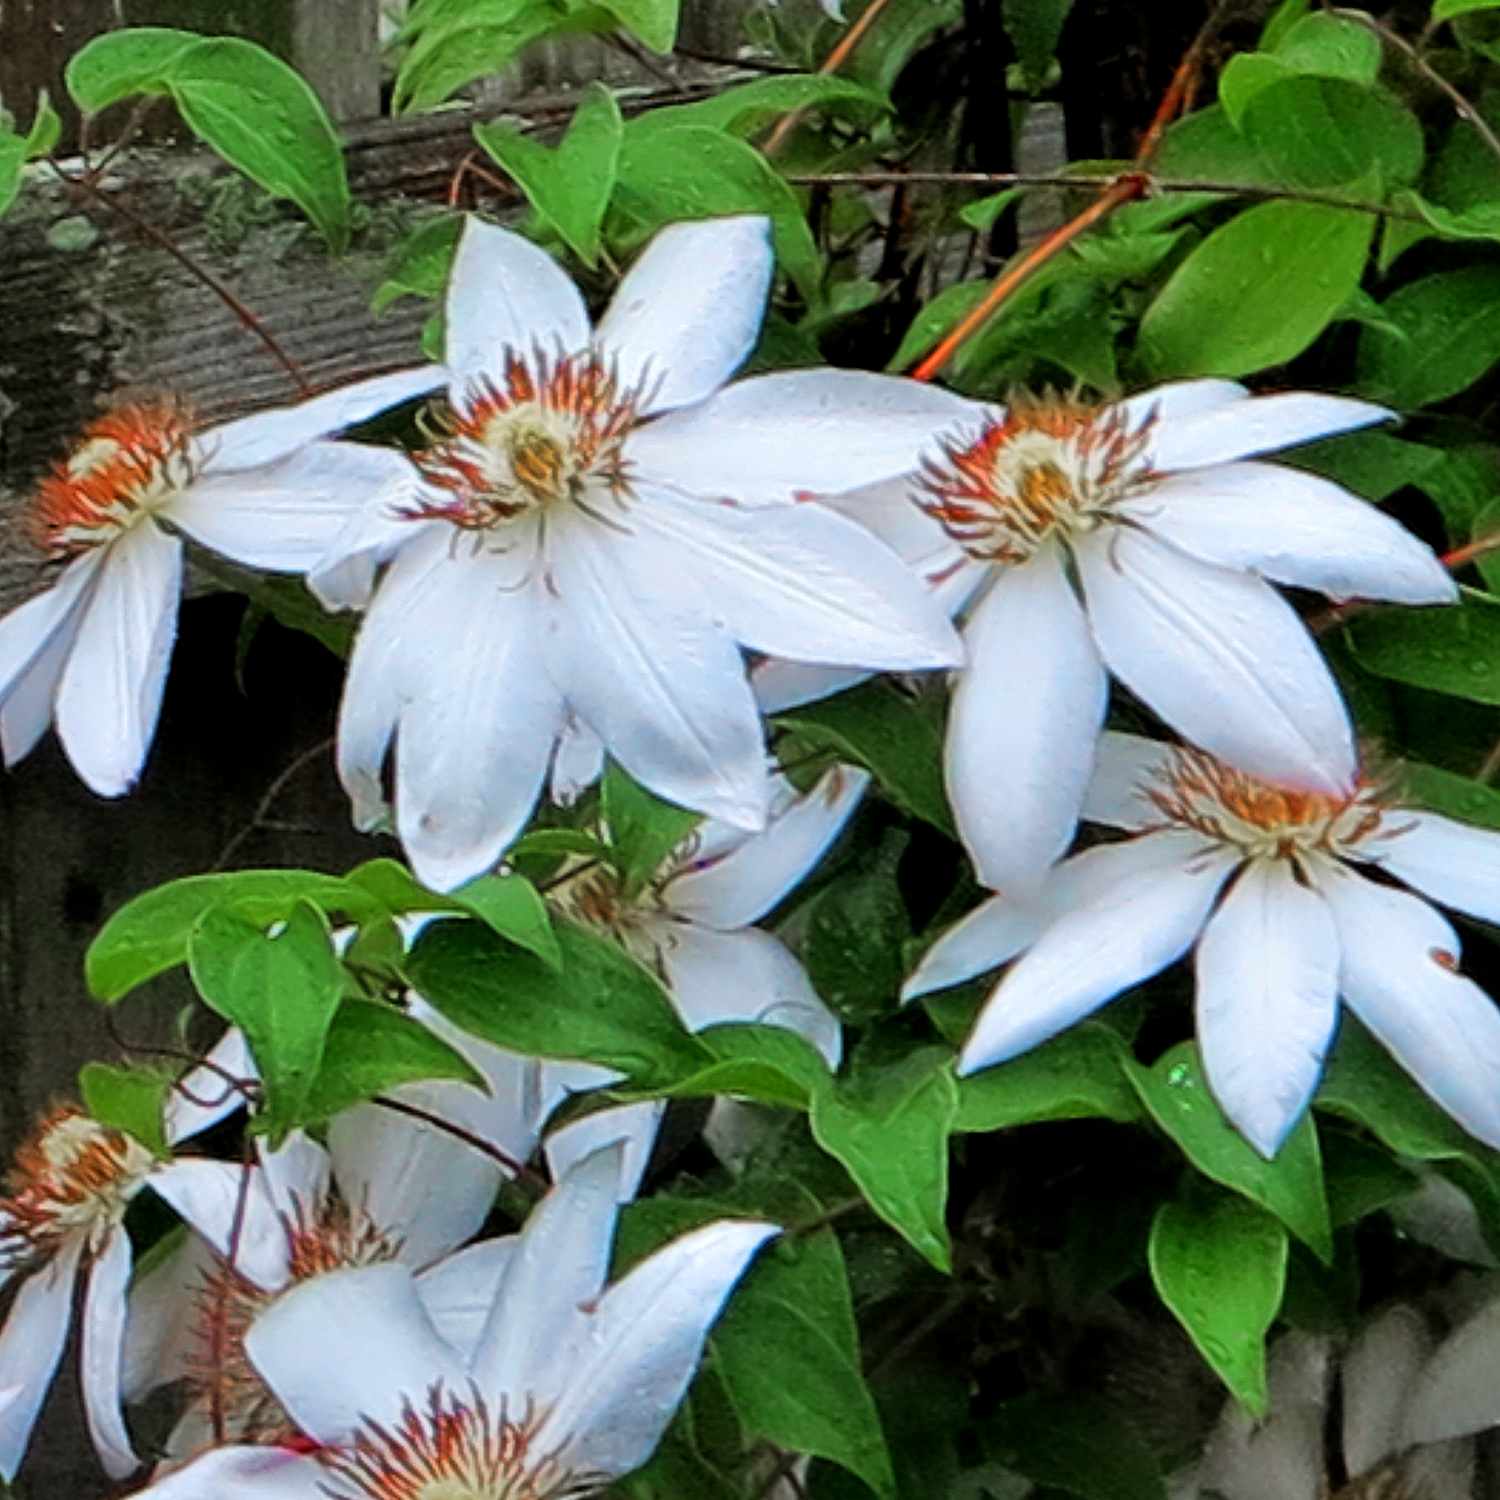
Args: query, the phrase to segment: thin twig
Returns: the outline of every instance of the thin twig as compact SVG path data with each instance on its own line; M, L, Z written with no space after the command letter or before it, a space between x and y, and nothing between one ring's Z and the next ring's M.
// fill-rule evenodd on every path
M232 1290L232 1278L238 1274L237 1263L248 1205L250 1174L254 1169L253 1146L247 1141L227 1247L227 1263L229 1274L216 1278L215 1303L210 1316L210 1419L215 1445L223 1445L227 1439L224 1383L228 1351L227 1307Z
M209 873L217 873L225 869L243 844L256 832L264 828L271 808L297 774L316 759L327 753L337 743L332 737L318 743L300 754L275 777L246 825L230 839L211 868Z
M502 1149L475 1133L430 1111L386 1095L376 1095L369 1102L380 1107L416 1120L450 1134L496 1162L514 1180L538 1191L545 1191L549 1185L540 1174L512 1157Z
M1496 740L1476 774L1476 780L1483 784L1490 783L1500 771L1500 739Z

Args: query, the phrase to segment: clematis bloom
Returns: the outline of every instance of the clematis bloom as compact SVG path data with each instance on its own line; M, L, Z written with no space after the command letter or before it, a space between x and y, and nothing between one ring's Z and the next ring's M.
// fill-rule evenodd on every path
M1234 770L1204 754L1121 734L1107 734L1084 816L1133 835L1065 860L1029 900L990 899L940 939L905 988L908 998L951 985L1021 956L988 998L961 1053L960 1072L972 1072L1019 1055L1170 964L1196 944L1197 1033L1208 1083L1227 1115L1262 1155L1273 1155L1311 1100L1334 1032L1340 996L1429 1096L1479 1139L1500 1148L1500 1010L1459 968L1460 941L1451 926L1422 895L1489 922L1500 920L1500 835L1391 803L1367 783L1340 795L1289 792ZM1370 880L1362 867L1395 879L1402 886Z

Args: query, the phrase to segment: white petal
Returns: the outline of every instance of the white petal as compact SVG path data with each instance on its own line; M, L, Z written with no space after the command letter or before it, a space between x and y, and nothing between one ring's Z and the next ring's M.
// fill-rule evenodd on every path
M808 504L750 509L695 500L678 501L662 491L639 495L633 521L689 556L714 616L734 639L756 651L785 659L893 670L951 667L962 659L962 648L946 616L914 574L888 549L855 524L822 507Z
M569 806L603 775L606 757L603 745L596 734L574 716L569 715L565 720L557 743L549 779L549 795L558 805Z
M1133 429L1154 413L1158 423L1170 423L1250 399L1250 392L1237 382L1221 379L1201 379L1167 383L1118 403L1117 410L1123 414L1128 426Z
M751 671L751 684L762 712L769 715L779 713L826 698L867 681L874 674L866 669L816 666L801 662L767 660L757 664Z
M956 681L945 752L946 781L959 832L985 886L1017 896L1034 889L1070 843L1094 765L1095 750L1107 703L1107 682L1086 621L1053 547L1048 546L1026 563L998 577L964 632L970 662Z
M683 873L674 877L663 893L672 912L711 926L729 930L754 924L772 910L811 872L850 819L870 783L869 773L838 765L825 773L811 790L774 813L764 832L743 839L734 850L715 860L700 858Z
M327 1470L313 1458L276 1447L229 1447L209 1451L139 1492L139 1500L224 1500L231 1496L236 1500L328 1500Z
M755 377L733 384L708 401L649 422L630 438L629 453L645 477L695 495L754 503L782 503L811 494L835 494L906 474L917 468L922 447L958 422L978 420L983 408L933 386L866 372L819 369L791 371Z
M183 1157L154 1171L150 1180L151 1188L222 1256L232 1259L237 1270L256 1285L267 1290L278 1290L287 1283L289 1251L287 1229L281 1208L269 1190L262 1172L231 1163Z
M244 1032L235 1027L228 1028L207 1055L204 1062L181 1077L167 1097L164 1110L167 1140L175 1145L198 1134L223 1120L246 1104L245 1093L235 1085L235 1080L255 1081L257 1074Z
M970 570L976 582L991 571L987 565L971 561L938 521L920 507L914 474L905 473L891 480L825 498L822 504L871 531L915 571L933 584L960 569Z
M191 1232L182 1233L178 1244L136 1279L130 1288L121 1385L124 1400L132 1403L159 1386L184 1378L191 1372L195 1356L201 1356L195 1315L207 1280L221 1262L204 1240Z
M617 1198L623 1205L634 1198L651 1157L666 1106L665 1100L648 1100L611 1108L596 1110L550 1133L545 1142L545 1157L554 1180L560 1180L580 1162L606 1146L618 1143L622 1149Z
M1455 822L1441 815L1402 808L1385 816L1379 836L1362 844L1358 853L1434 900L1482 920L1500 923L1500 833Z
M772 935L753 928L734 932L722 932L678 922L662 951L671 999L691 1031L726 1022L750 1022L786 1028L808 1039L832 1066L837 1066L842 1046L841 1025L817 994L798 960Z
M101 796L116 797L129 790L139 775L155 732L176 627L182 568L182 544L146 520L110 544L59 684L56 703L57 730L71 762L84 782Z
M337 1443L348 1438L362 1420L390 1424L399 1421L403 1401L419 1405L435 1382L455 1391L465 1389L463 1371L454 1351L441 1340L424 1310L410 1271L403 1266L388 1264L326 1273L301 1283L275 1300L253 1323L245 1339L245 1351L301 1431L319 1443Z
M535 350L551 355L579 352L589 341L589 320L581 295L563 270L540 248L512 232L471 217L467 218L454 261L446 303L447 357L452 377L450 388L455 404L462 404L467 385L477 377L503 378L506 354L512 352L524 356Z
M203 545L245 566L268 571L306 573L321 561L356 514L370 506L391 506L416 492L419 480L410 460L395 450L353 443L316 442L277 463L247 470L208 474L177 494L163 513L171 523Z
M1252 571L1272 581L1321 592L1335 599L1376 599L1411 604L1452 603L1458 588L1433 551L1388 515L1326 479L1281 465L1246 462L1172 475L1131 499L1121 510L1157 535L1198 558L1237 571Z
M507 1262L504 1279L471 1364L475 1385L516 1410L532 1399L542 1407L561 1394L566 1373L559 1358L600 1293L606 1277L619 1206L618 1186L624 1149L617 1143L605 1147L576 1165L532 1212Z
M766 819L769 785L760 719L737 647L717 625L696 580L697 572L682 555L635 534L615 534L578 517L554 530L552 583L556 596L557 635L549 642L553 674L571 706L602 739L608 751L636 781L668 800L743 827L760 828Z
M1078 550L1090 618L1101 653L1111 670L1177 731L1211 753L1250 774L1296 787L1343 794L1353 782L1357 762L1347 713L1326 664L1293 610L1262 580L1206 564L1138 530L1124 526Z
M1285 862L1256 861L1247 868L1206 926L1196 953L1198 1038L1209 1086L1228 1117L1263 1156L1272 1157L1305 1110L1317 1085L1338 1014L1339 946L1333 919L1322 896L1298 883Z
M329 391L291 406L264 411L205 431L198 440L205 468L217 473L275 463L304 445L370 419L389 408L441 388L447 375L441 367L428 365L374 377Z
M1442 1343L1420 1374L1406 1383L1404 1409L1399 1411L1401 1421L1393 1436L1400 1445L1436 1442L1483 1431L1500 1424L1500 1386L1494 1376L1500 1365L1500 1302L1492 1299Z
M636 1469L650 1456L695 1372L708 1331L752 1257L779 1229L771 1225L725 1221L688 1233L652 1255L603 1297L573 1358L565 1388L537 1431L539 1452L560 1447L567 1467L614 1477Z
M513 1236L483 1241L444 1258L417 1277L416 1284L422 1303L437 1332L460 1356L466 1365L471 1362L517 1241Z
M260 1149L259 1173L279 1214L288 1222L307 1221L316 1218L329 1194L332 1175L328 1149L298 1129L292 1132L278 1149Z
M1109 731L1102 736L1098 746L1096 769L1085 799L1082 817L1086 820L1130 831L1161 824L1162 816L1145 792L1158 783L1161 773L1171 766L1176 753L1172 745L1131 734Z
M748 357L761 327L773 269L768 220L757 215L669 225L655 236L620 285L595 334L596 346L615 363L624 387L642 386L649 394L643 415L697 402L716 391Z
M1399 1304L1388 1309L1360 1334L1345 1356L1342 1367L1343 1403L1343 1455L1350 1478L1357 1478L1409 1444L1405 1421L1418 1378L1436 1343L1425 1319L1413 1308Z
M91 1265L83 1311L80 1356L80 1378L89 1433L102 1465L111 1478L122 1479L139 1467L121 1411L121 1390L127 1286L133 1269L129 1237L118 1229L109 1236Z
M56 691L83 617L85 605L72 612L12 681L0 702L0 747L7 765L13 765L30 753L52 724Z
M82 1244L78 1239L67 1241L50 1263L23 1282L0 1332L0 1477L12 1481L25 1454L42 1403L51 1384L66 1340Z
M1231 853L1207 847L1196 836L1175 831L1147 835L1099 853L1113 856L1107 864L1112 886L1089 902L1072 908L1046 931L1010 971L986 1003L960 1056L959 1073L967 1074L1018 1055L1079 1020L1116 995L1160 971L1183 954L1197 936L1236 859ZM1177 863L1163 866L1163 856L1175 855Z
M1450 924L1423 901L1403 891L1377 885L1338 866L1316 877L1335 914L1343 953L1343 991L1346 1002L1427 1093L1473 1135L1500 1149L1500 1015L1491 999L1470 980L1455 972L1460 947Z
M1391 419L1394 413L1364 402L1324 394L1292 392L1224 403L1179 418L1164 414L1153 433L1149 449L1150 463L1159 472L1203 467L1275 451Z

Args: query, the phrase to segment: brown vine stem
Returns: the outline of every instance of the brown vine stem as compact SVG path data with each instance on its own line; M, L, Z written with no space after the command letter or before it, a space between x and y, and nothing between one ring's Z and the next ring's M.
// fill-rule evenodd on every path
M513 1180L539 1192L546 1192L548 1185L541 1175L512 1157L502 1149L475 1133L430 1111L386 1095L376 1095L369 1101L376 1106L413 1119L449 1134L496 1162Z
M1384 43L1401 52L1422 75L1449 98L1459 116L1464 119L1479 136L1490 153L1500 163L1500 138L1479 112L1458 89L1424 58L1418 48L1376 17L1363 11L1337 6L1326 6L1327 14L1359 24L1377 36Z
M870 0L869 4L828 55L818 70L819 77L837 72L871 28L890 0ZM762 148L763 154L769 158L777 153L807 113L805 106L784 116L773 129Z
M240 848L255 832L265 826L269 812L291 781L305 768L334 747L335 739L329 738L319 742L300 754L275 777L246 825L237 832L224 847L209 873L223 872Z

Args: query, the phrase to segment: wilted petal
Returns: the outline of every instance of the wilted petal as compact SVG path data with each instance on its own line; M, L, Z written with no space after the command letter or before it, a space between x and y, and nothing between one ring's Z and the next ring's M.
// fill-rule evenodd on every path
M1107 853L1111 885L1090 902L1072 908L1044 932L1031 949L1015 965L987 1001L959 1058L959 1072L964 1075L1012 1058L1076 1022L1118 994L1160 971L1183 954L1200 932L1219 891L1236 862L1236 855L1206 846L1196 835L1164 831L1098 852L1101 868ZM1180 861L1164 865L1164 854Z
M1276 783L1339 794L1349 790L1357 768L1352 733L1340 695L1317 648L1291 608L1262 580L1206 564L1134 528L1118 527L1077 550L1090 618L1101 653L1112 671L1171 726L1193 742L1237 768Z
M548 355L573 353L586 347L590 333L589 318L581 296L569 277L542 249L514 233L471 217L466 219L452 268L446 303L446 335L451 397L462 409L470 383L481 377L503 381L507 353L528 356L535 348Z
M631 436L628 454L647 480L693 495L757 504L779 504L811 494L838 494L916 470L922 447L957 422L980 420L983 408L934 386L866 372L817 369L782 372L739 381L704 403L659 418Z
M624 387L642 386L650 395L641 409L643 415L700 401L722 386L751 353L762 322L773 269L768 220L758 215L671 224L659 232L624 278L595 334L596 346L616 367Z
M1149 452L1151 466L1159 472L1205 467L1275 451L1391 419L1394 413L1368 403L1320 393L1293 392L1225 402L1177 417L1164 413L1151 437Z
M1343 1405L1343 1457L1351 1479L1366 1473L1408 1444L1406 1413L1413 1400L1418 1378L1436 1342L1424 1318L1411 1307L1399 1305L1390 1308L1360 1334L1345 1356L1342 1367Z
M176 629L182 565L182 543L146 520L110 544L57 689L56 726L71 763L88 786L101 796L116 797L128 791L138 777L154 735Z
M1358 852L1409 885L1442 904L1486 921L1500 922L1500 833L1455 822L1438 814L1402 809L1386 815L1379 837L1362 844Z
M1404 891L1377 885L1338 866L1320 873L1317 880L1335 914L1343 955L1343 989L1345 1001L1426 1092L1472 1134L1500 1149L1500 1015L1491 999L1470 980L1456 972L1460 947L1454 930L1431 906Z
M1333 919L1321 894L1298 883L1285 862L1255 861L1245 870L1203 932L1196 954L1198 1038L1209 1086L1228 1117L1263 1156L1272 1157L1305 1110L1317 1085L1338 1014L1339 946Z
M587 1334L574 1353L565 1388L537 1431L540 1451L561 1447L563 1461L575 1470L609 1476L627 1474L647 1460L680 1402L697 1367L707 1333L752 1257L778 1230L776 1226L726 1220L684 1235L648 1258L606 1294L588 1321Z
M1107 683L1087 623L1051 545L1024 564L1001 575L979 605L964 635L970 659L954 691L945 756L948 791L961 837L985 886L1018 897L1034 889L1071 841L1090 776L1107 700Z
M1411 604L1451 603L1457 596L1456 584L1431 549L1379 509L1323 478L1284 466L1261 463L1236 463L1169 476L1121 507L1123 513L1187 553L1222 567L1255 572L1276 582L1321 592L1336 599L1374 599Z
M1500 1301L1492 1299L1441 1344L1419 1375L1412 1368L1400 1393L1405 1399L1392 1433L1392 1447L1418 1443L1431 1443L1484 1431L1500 1424L1500 1386L1495 1379L1495 1371L1500 1368Z
M121 1411L121 1392L127 1287L133 1266L129 1238L120 1228L110 1234L101 1250L95 1255L89 1274L83 1311L80 1353L80 1379L89 1433L102 1465L111 1478L122 1479L139 1467Z
M51 1263L38 1270L22 1284L0 1332L0 1477L12 1481L26 1452L39 1410L50 1386L66 1341L82 1245L80 1239L65 1243Z

